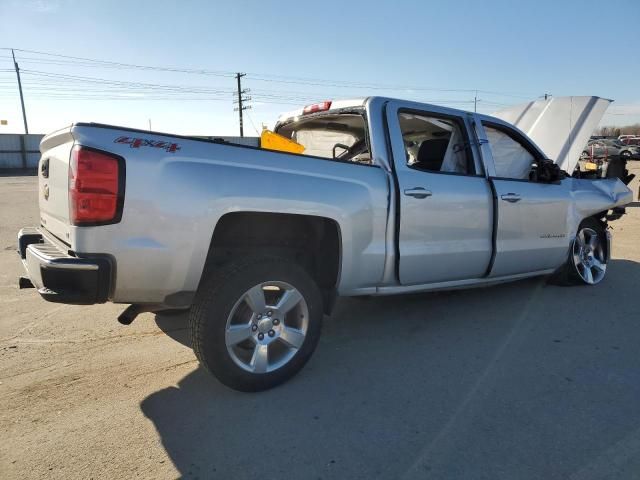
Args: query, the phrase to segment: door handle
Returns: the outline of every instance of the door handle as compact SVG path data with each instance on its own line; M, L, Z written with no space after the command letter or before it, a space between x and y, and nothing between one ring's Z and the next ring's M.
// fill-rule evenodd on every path
M419 187L415 187L411 189L405 189L404 192L405 195L415 197L413 198L423 199L432 195L432 192L425 189L426 188Z
M510 202L511 203L515 203L521 200L521 198L519 194L513 193L509 193L501 195L501 199L504 201Z

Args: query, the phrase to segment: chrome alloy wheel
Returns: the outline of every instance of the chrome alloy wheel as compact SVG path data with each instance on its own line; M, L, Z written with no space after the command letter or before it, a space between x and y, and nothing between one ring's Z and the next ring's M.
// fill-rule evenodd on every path
M290 361L302 346L308 329L309 313L307 304L301 293L290 284L278 281L270 281L256 285L245 292L231 310L226 322L225 341L228 353L237 365L247 371L258 374L275 371Z
M573 261L577 272L584 282L588 284L597 284L604 278L606 270L606 264L604 248L601 238L596 231L587 227L580 230L573 244Z

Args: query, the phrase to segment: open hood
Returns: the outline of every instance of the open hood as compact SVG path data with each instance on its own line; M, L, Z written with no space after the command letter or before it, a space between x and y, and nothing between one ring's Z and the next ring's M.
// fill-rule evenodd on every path
M531 138L546 155L568 173L572 173L577 165L581 153L612 100L605 99L593 96L571 96L569 97L552 97L514 106L498 111L492 115L516 126Z

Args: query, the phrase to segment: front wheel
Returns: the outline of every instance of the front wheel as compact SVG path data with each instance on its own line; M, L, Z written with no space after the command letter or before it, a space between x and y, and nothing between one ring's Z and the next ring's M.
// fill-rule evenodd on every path
M564 285L594 285L599 283L605 278L607 257L606 252L606 231L602 224L595 219L589 218L581 222L576 236L572 243L568 258L565 264L552 279L553 283Z
M289 260L271 257L255 257L231 262L219 270L208 275L200 286L190 314L190 328L194 351L201 364L227 386L240 391L258 391L271 388L289 379L303 367L315 349L319 338L323 314L322 296L312 277L299 265Z

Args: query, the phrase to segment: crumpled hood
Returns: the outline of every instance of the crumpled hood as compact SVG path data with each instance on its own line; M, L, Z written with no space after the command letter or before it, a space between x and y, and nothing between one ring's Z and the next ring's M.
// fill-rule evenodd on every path
M612 100L605 99L594 96L572 96L568 97L551 97L547 99L541 99L500 110L492 115L516 126L535 142L548 158L552 160L562 169L571 174L574 170L577 164L581 153Z

